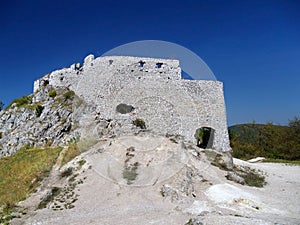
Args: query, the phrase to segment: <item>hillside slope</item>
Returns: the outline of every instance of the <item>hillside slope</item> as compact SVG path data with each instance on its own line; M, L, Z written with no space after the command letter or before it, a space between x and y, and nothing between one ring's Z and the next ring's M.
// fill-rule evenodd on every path
M283 126L268 124L242 124L229 127L231 146L233 150L233 156L239 158L248 159L260 156L273 159L300 160L300 127L297 119L291 121L290 126Z

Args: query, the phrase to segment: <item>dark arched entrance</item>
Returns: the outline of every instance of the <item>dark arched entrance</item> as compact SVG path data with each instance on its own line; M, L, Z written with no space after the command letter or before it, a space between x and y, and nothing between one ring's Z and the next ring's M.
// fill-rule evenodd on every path
M197 129L194 136L196 140L196 145L201 148L205 149L208 148L212 148L213 146L214 134L215 130L213 128L209 127L202 127Z

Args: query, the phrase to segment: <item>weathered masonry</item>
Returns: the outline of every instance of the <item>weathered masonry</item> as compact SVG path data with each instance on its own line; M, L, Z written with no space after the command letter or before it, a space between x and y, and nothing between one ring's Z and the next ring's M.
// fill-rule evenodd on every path
M110 56L94 58L92 54L85 58L83 65L78 64L74 64L70 67L55 71L34 82L34 91L38 90L41 85L45 82L55 86L66 86L73 90L88 103L94 106L103 118L115 120L122 125L123 132L127 132L132 125L132 121L138 118L144 120L147 128L156 133L165 134L176 134L183 135L186 139L196 143L195 135L196 129L203 128L212 130L209 143L210 147L220 151L226 151L230 150L222 82L217 81L197 80L186 80L181 78L181 70L178 60L151 58L146 58L123 56Z

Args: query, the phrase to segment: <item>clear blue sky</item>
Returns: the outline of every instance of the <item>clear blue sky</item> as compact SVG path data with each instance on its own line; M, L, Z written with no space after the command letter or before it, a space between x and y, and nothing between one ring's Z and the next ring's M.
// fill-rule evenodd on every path
M15 98L31 93L34 80L52 71L82 60L87 54L92 53L98 56L111 49L125 43L141 40L161 40L173 42L188 48L200 56L208 65L214 73L218 80L224 82L228 121L229 125L254 121L261 123L272 121L276 124L285 124L296 115L300 117L300 1L281 0L237 1L203 1L199 0L147 1L121 1L116 0L112 1L91 0L87 1L59 1L3 0L1 2L0 27L0 98L6 105Z

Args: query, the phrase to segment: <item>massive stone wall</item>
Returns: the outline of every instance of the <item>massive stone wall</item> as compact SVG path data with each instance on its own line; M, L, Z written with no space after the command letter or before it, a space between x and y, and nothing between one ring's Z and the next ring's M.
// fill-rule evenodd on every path
M185 80L181 78L181 70L178 60L119 56L112 56L100 57L95 59L89 55L85 60L83 67L73 65L69 68L56 71L35 82L35 92L45 81L55 86L66 86L73 90L89 104L95 106L95 109L102 118L111 119L116 120L121 126L121 131L124 132L130 131L133 119L140 118L145 121L147 128L156 133L165 134L179 134L184 136L187 140L196 141L194 136L196 129L203 127L210 127L215 130L213 142L213 148L222 151L226 151L230 150L227 127L225 106L223 92L223 84L218 81L194 80ZM132 112L123 114L116 111L116 107L121 104L125 104L133 106L134 110Z

